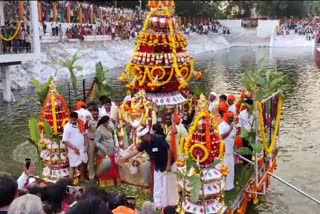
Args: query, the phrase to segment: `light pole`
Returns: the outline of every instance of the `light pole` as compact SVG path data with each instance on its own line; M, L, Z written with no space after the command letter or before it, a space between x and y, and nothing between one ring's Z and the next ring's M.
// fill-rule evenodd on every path
M117 8L117 0L115 0L115 8Z
M139 0L139 8L141 12L142 9L142 0Z

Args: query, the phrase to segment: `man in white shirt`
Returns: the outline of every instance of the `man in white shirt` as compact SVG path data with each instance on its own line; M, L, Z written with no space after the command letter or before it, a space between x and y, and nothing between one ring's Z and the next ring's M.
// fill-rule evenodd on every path
M228 96L228 97L227 101L229 106L228 111L233 112L235 115L236 113L236 106L234 102L235 102L235 96L231 94Z
M223 120L224 121L219 124L219 131L222 138L225 144L225 156L223 162L229 168L229 172L226 178L226 183L225 190L228 191L234 188L234 166L235 162L234 157L233 151L234 153L234 142L236 131L233 127L234 115L232 112L225 112L223 116Z
M68 148L68 152L69 166L70 167L69 172L70 178L73 179L74 177L74 172L77 167L80 167L80 180L82 181L86 181L85 176L85 170L86 164L88 161L87 147L88 143L87 140L87 136L85 132L85 128L83 123L82 126L78 121L78 113L73 111L70 115L70 120L66 125L64 128L62 141L66 146Z
M99 107L99 118L101 118L103 116L109 116L110 120L111 118L113 122L114 123L118 121L118 112L119 110L117 105L113 102L112 102L110 98L106 96L103 96L99 98L99 99L102 105L100 109Z
M247 132L251 132L256 130L254 130L255 126L255 118L252 111L253 111L253 100L251 99L246 99L245 102L247 107L239 113L239 126L245 128ZM242 139L243 141L243 146L246 147L247 147L252 150L252 149L249 143L246 139ZM252 155L244 155L245 158L249 160L253 159L252 158ZM245 164L249 164L245 161L244 160Z
M215 113L213 112L217 109L219 102L217 99L217 94L214 92L210 92L209 99L210 100L209 109L210 113Z

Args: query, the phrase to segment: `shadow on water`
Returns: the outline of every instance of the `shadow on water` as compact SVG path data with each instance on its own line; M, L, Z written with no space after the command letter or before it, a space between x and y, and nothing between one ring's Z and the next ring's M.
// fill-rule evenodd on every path
M320 71L314 60L312 51L301 49L296 50L292 49L288 50L260 48L233 48L228 50L196 56L196 67L200 70L205 70L209 73L200 84L192 84L195 89L203 83L208 91L214 90L218 93L231 93L240 94L242 89L241 82L241 74L248 68L256 67L260 58L265 57L265 65L271 69L275 64L279 71L285 72L288 76L291 87L287 94L284 106L283 117L281 125L279 146L280 152L278 169L275 173L314 196L320 198L320 178L316 175L320 175L320 161L319 157L320 153L320 114L318 110L320 105L319 93L320 89ZM23 160L25 156L23 152L13 159L13 150L20 144L25 142L28 132L27 121L30 116L38 115L40 107L34 102L28 102L22 105L10 104L0 104L0 169L18 175L21 171L20 164L15 160ZM303 213L307 214L320 213L319 207L276 181L272 180L271 188L267 195L256 208L248 210L249 214L259 213L261 214L274 213L278 214L283 213ZM117 80L120 70L110 72L111 84L115 86L118 92L115 100L120 101L125 92L124 87L119 84ZM17 99L34 96L34 90L30 88L25 90L16 92Z

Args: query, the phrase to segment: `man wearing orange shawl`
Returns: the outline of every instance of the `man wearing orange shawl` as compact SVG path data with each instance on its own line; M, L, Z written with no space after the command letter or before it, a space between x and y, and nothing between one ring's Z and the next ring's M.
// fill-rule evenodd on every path
M74 177L74 172L77 167L81 168L80 169L80 177L81 181L86 181L85 176L85 171L86 163L88 162L87 147L88 142L87 141L87 136L86 136L84 123L80 120L78 119L78 115L75 111L70 114L70 120L66 125L64 128L62 141L66 146L68 150L69 167L70 167L69 171L70 177L72 180Z
M230 190L234 188L234 166L235 162L234 157L233 151L234 153L234 140L236 132L236 131L233 126L234 117L234 113L230 112L226 112L223 116L223 120L224 121L219 124L219 131L222 138L225 144L225 156L223 161L225 165L229 167L229 173L226 178L226 183L225 190Z

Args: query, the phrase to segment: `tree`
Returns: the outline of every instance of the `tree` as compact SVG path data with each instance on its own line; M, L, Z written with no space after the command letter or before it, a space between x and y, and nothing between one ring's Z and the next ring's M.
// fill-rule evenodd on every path
M226 4L225 10L223 11L227 17L238 18L244 18L251 17L251 10L253 9L254 5L253 1L228 1Z
M79 65L75 65L75 62L79 59L78 54L78 52L76 52L72 57L71 59L62 60L57 63L58 64L68 69L68 70L70 74L71 81L74 92L75 97L77 97L78 91L77 85L77 81L76 72L78 71L82 71L83 69L83 67Z
M255 3L258 14L262 16L276 17L280 18L285 17L300 17L300 18L304 17L309 14L308 13L308 4L303 1L256 1Z
M218 7L218 3L214 2L206 1L175 1L176 9L176 13L178 16L187 17L199 17L214 18L218 18L222 17L222 14Z

